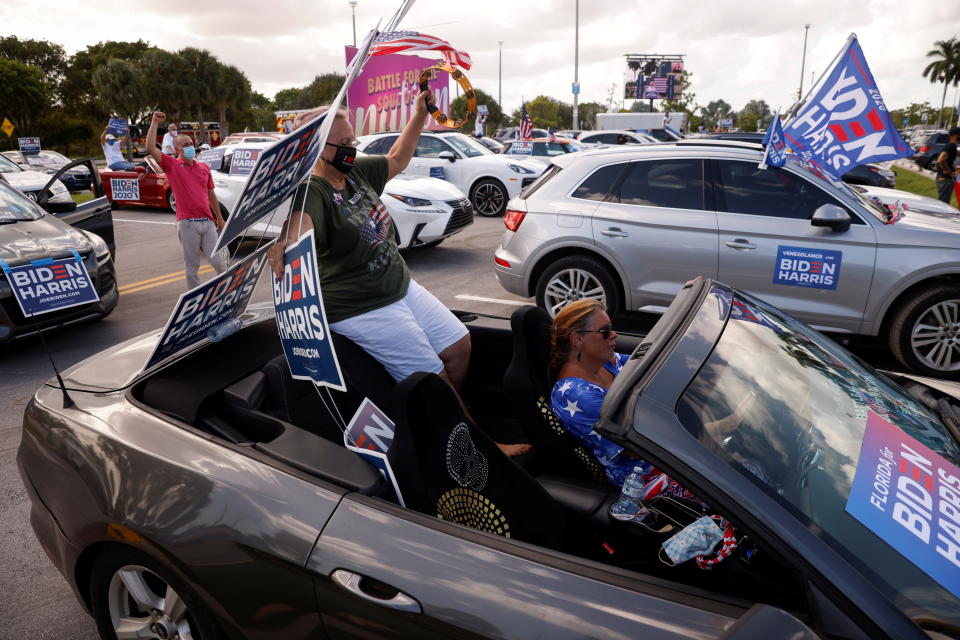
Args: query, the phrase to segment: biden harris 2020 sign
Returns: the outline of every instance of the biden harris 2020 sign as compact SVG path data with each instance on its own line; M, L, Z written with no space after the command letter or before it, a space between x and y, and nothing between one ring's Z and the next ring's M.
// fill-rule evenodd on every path
M310 229L285 250L283 276L273 281L273 296L279 335L293 378L313 381L316 386L327 386L342 391L346 390L327 324L320 288L313 229Z

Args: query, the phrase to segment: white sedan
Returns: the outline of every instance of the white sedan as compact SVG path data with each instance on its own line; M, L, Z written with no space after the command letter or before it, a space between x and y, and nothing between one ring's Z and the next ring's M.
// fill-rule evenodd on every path
M0 178L23 193L33 201L37 201L43 188L50 182L50 176L44 173L30 169L25 169L5 155L0 154ZM60 204L71 203L73 200L67 188L59 179L49 186L48 203Z
M455 132L424 131L420 135L414 155L405 173L419 176L440 178L450 182L469 197L477 213L486 216L497 216L502 214L509 199L514 197L526 186L531 183L546 169L545 165L520 157L496 154L470 136ZM360 137L358 148L362 152L373 155L387 154L400 134L394 132L376 134Z
M434 178L402 174L387 182L381 198L395 224L398 248L433 247L473 223L473 206L462 192L448 182ZM216 193L224 218L231 213L249 176L249 172L244 174L230 173L234 153L238 150L261 150L271 145L266 143L252 143L228 147L224 152L224 160L219 169L212 170ZM277 207L273 214L248 228L243 236L244 240L271 239L277 237L290 208L290 198Z

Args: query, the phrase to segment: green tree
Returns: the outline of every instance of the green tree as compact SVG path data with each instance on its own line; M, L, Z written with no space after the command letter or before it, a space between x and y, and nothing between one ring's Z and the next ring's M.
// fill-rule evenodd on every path
M192 100L186 88L189 85L182 80L188 72L187 62L179 55L157 48L146 51L141 57L139 66L142 73L144 98L149 110L161 110L168 114L168 122L173 123L178 122L182 114L190 108Z
M648 101L642 99L634 100L629 110L631 112L652 112L653 110L650 105Z
M105 111L99 99L99 88L94 85L93 76L94 70L111 59L116 59L134 62L139 61L141 57L152 46L139 39L137 42L108 41L89 46L85 50L79 51L70 57L59 89L61 105L73 112L96 121L105 120L109 114Z
M138 121L148 111L144 88L143 75L136 65L126 60L113 59L97 67L93 74L93 81L98 90L98 99L106 112L128 119L132 123ZM132 154L132 140L127 136L127 158L130 159Z
M497 128L501 127L504 117L501 107L491 95L479 89L474 88L477 105L486 104L488 109L488 118L485 125L485 132L494 132ZM450 107L452 117L456 119L462 118L466 115L467 99L463 94L453 100ZM475 129L475 123L476 117L471 117L464 125L461 130L467 133L472 133Z
M955 87L960 81L960 42L955 37L945 41L936 41L933 48L925 55L935 60L927 65L921 74L933 83L943 82L944 88L937 128L940 128L947 89L952 83Z
M336 73L327 73L325 74L316 76L312 82L301 90L302 92L296 108L305 109L332 103L346 79L344 75Z
M737 117L737 125L741 131L748 132L754 132L758 129L759 118L756 114L751 112L747 113L742 113Z
M220 63L209 51L192 47L179 50L178 55L185 61L187 72L181 81L185 88L190 102L199 123L198 141L203 141L205 137L205 111L214 108L218 80Z
M678 90L674 99L663 100L660 105L660 111L667 112L683 112L687 114L688 118L694 114L697 109L695 102L696 94L691 91L692 83L692 73L688 71L683 70Z
M51 89L56 89L61 82L67 65L65 52L62 46L43 40L25 39L21 40L14 36L0 37L0 57L21 62L39 68Z
M705 127L711 129L718 125L720 119L732 117L733 113L732 108L726 101L720 99L709 102L706 106L701 108L701 112L703 117Z
M53 94L49 85L45 80L41 68L14 60L0 58L0 120L4 117L8 117L16 128L12 138L39 134L35 127L36 120L49 108Z
M304 92L303 88L290 87L292 88L283 89L277 92L274 97L273 102L276 110L291 110L304 107L296 106L302 103L302 96Z
M218 75L217 89L214 100L218 112L222 137L228 136L230 130L227 112L229 107L235 106L249 105L251 90L250 84L243 72L231 65L221 65Z
M549 97L540 95L526 103L526 106L529 116L534 127L543 128L551 127L555 129L561 127L560 101ZM512 115L512 122L519 123L520 117L520 109L518 108ZM567 121L571 121L569 115Z
M91 152L91 141L99 135L100 129L96 128L91 121L76 116L62 107L58 107L50 111L37 122L37 129L41 134L44 148L60 148L67 157L87 155Z
M596 114L605 112L606 108L603 104L596 102L586 102L578 105L578 121L576 129L586 129L588 130L596 128Z

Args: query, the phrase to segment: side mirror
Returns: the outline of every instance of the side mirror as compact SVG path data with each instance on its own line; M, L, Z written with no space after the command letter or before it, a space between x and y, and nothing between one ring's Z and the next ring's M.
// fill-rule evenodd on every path
M69 213L75 211L77 207L77 203L73 201L67 202L51 202L47 201L43 206L48 212L53 214L62 213Z
M437 157L441 159L445 159L452 163L456 161L456 156L450 151L441 151Z
M817 227L827 227L836 232L844 232L849 229L851 222L849 214L842 208L836 205L828 204L824 204L817 208L811 218L811 225Z

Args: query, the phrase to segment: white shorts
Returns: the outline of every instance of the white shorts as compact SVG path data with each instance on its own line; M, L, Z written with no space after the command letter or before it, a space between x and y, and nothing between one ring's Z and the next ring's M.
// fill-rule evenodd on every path
M348 338L366 351L382 364L390 375L398 382L415 372L441 373L444 367L438 354L468 333L467 329L435 296L411 279L406 296L401 300L381 308L331 324L330 329Z

